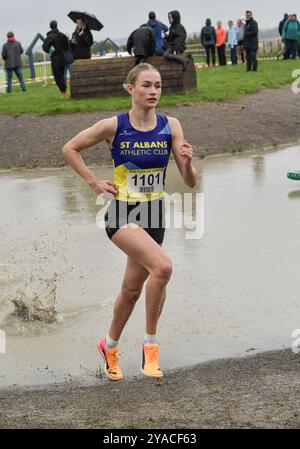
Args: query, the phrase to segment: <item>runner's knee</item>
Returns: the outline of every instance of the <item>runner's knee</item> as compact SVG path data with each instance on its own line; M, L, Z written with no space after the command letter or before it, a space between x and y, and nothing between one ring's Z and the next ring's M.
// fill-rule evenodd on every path
M168 282L171 276L172 272L172 264L169 258L164 260L160 261L156 266L153 271L153 274L160 280L164 282Z
M123 298L127 300L132 302L136 302L139 298L142 291L142 286L136 286L124 285L126 286L122 286L122 294Z

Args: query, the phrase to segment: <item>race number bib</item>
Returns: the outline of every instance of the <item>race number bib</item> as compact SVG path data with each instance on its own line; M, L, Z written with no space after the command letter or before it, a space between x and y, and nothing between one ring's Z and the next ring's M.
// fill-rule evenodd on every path
M127 176L127 189L128 193L153 193L162 192L164 189L165 168L155 168L157 169L135 170L131 170Z

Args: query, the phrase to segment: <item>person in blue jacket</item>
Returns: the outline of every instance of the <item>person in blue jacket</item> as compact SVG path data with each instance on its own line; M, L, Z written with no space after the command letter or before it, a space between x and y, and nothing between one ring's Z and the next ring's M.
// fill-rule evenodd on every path
M160 21L156 20L156 16L155 12L151 11L148 15L149 18L148 23L154 30L155 32L156 42L156 46L155 50L160 50L163 46L163 33L165 33L168 31L168 27Z

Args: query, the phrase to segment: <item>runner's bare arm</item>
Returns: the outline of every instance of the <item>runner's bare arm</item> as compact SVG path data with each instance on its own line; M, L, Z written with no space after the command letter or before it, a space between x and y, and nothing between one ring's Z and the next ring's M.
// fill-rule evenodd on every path
M194 187L196 183L197 177L197 173L195 169L192 165L193 148L184 138L183 131L180 122L176 118L172 117L168 117L172 133L172 150L176 164L183 179L185 183L190 187Z
M103 181L98 179L87 166L80 155L80 151L90 148L99 143L105 141L111 146L117 127L117 117L112 117L112 118L101 120L89 128L82 131L68 142L63 148L62 152L65 159L78 174L94 189L97 194L102 193L109 193L114 195L118 192L115 186L111 181Z

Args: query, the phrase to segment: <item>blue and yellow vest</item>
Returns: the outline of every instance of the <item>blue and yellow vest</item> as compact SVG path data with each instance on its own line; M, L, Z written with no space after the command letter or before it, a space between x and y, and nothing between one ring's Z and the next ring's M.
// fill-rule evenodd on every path
M166 170L169 161L172 143L172 137L167 117L164 115L157 114L157 123L155 128L150 131L141 131L134 129L130 122L128 113L121 113L116 115L118 123L115 137L113 141L111 152L114 165L114 182L118 189L118 193L116 199L122 201L150 201L159 198L164 195Z

